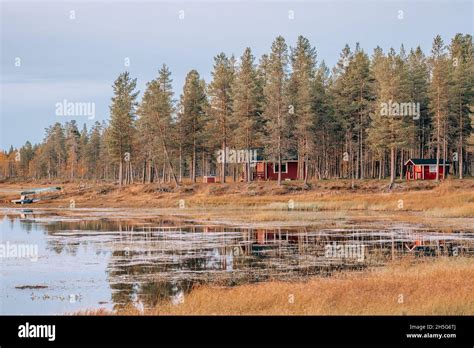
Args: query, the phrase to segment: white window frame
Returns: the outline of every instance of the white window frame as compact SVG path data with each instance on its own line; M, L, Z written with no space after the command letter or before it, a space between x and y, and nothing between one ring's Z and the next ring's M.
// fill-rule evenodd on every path
M285 166L285 171L280 172L283 174L287 174L288 172L288 162L282 162L281 164ZM274 163L273 166L273 172L277 174L279 172L277 171L276 170L276 165L278 165L278 163Z

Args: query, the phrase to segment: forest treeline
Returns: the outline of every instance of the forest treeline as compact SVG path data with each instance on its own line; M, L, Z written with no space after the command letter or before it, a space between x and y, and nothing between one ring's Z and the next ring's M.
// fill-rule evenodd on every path
M204 175L218 175L224 182L226 176L238 181L243 171L253 171L252 166L229 161L216 159L216 151L259 149L259 156L277 162L295 158L300 162L298 175L301 180L332 178L392 178L403 175L403 163L409 158L434 158L452 161L451 173L460 177L470 173L470 156L467 150L467 141L471 134L471 111L474 95L473 41L471 35L457 34L447 46L440 36L435 36L429 56L419 47L406 51L404 47L384 51L377 46L369 56L358 44L353 48L345 45L336 65L331 69L317 59L316 48L303 36L299 36L295 45L290 47L281 35L275 39L269 52L257 59L247 47L239 58L221 53L215 56L211 81L204 81L197 70L190 70L178 99L173 92L171 70L163 64L156 78L148 82L140 101L135 79L126 71L114 81L109 121L95 124L89 129L78 126L76 121L55 124L46 129L44 140L34 146L29 142L19 148L0 152L0 177L8 178L77 180L82 179L118 181L121 185L136 182L174 182L178 185L185 177L193 180Z

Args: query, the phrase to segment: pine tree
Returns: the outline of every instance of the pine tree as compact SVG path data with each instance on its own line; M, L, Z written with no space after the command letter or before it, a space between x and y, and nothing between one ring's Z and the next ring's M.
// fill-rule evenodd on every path
M66 133L66 138L67 160L67 168L69 171L69 176L72 181L75 178L79 161L80 134L75 120L66 123L65 131Z
M431 120L428 108L428 89L429 71L425 55L423 53L419 45L415 50L411 50L408 56L408 72L409 84L408 88L410 97L414 102L420 103L420 113L419 118L415 120L415 126L413 129L412 143L414 145L412 149L411 156L414 157L424 158L424 157L428 150L429 142L431 131Z
M187 74L180 101L179 123L181 134L180 148L181 146L180 157L183 152L191 154L191 178L193 183L196 183L197 160L198 152L203 149L204 137L204 130L205 112L207 104L207 97L205 91L205 84L196 70L192 70ZM180 169L181 167L181 159L180 161Z
M102 139L102 127L100 123L96 121L92 127L89 133L89 140L86 146L85 153L85 162L89 176L90 177L98 179L100 176L100 164L101 160L100 155L101 155Z
M450 114L453 115L455 131L453 135L457 139L456 144L458 167L457 171L460 179L463 179L464 167L464 149L468 138L472 131L470 119L470 107L474 100L474 55L472 36L468 35L457 34L452 40L449 48L450 54L451 83L450 94Z
M399 161L399 173L400 181L403 177L403 169L405 157L405 153L414 146L414 140L412 136L415 129L415 120L419 116L414 114L417 112L417 107L412 107L411 113L406 115L403 113L410 110L404 110L403 105L408 105L408 103L412 103L412 105L416 105L415 101L412 99L410 74L408 60L404 46L402 43L399 53L396 57L395 62L395 68L399 78L399 85L397 97L400 104L400 113L401 113L399 126L401 131L400 135L402 138L396 149Z
M352 186L354 186L354 178L364 178L365 166L364 158L366 151L365 140L366 134L366 130L369 124L369 114L373 98L373 89L370 71L370 61L366 53L357 45L354 53L347 44L342 52L338 63L333 72L335 80L332 86L334 97L334 106L336 115L345 130L345 147L346 157L345 161L349 164L347 169L352 180Z
M127 177L130 177L131 171L131 166L130 161L132 152L133 138L135 129L134 124L135 118L136 98L139 92L135 92L136 84L136 79L131 79L129 72L124 72L116 79L113 86L114 94L110 108L111 117L107 140L110 153L114 161L118 161L119 165L119 185L122 186L124 182L123 177L123 165L125 160L127 163Z
M445 122L448 115L449 95L449 86L448 63L445 46L442 38L438 35L434 40L432 48L432 55L430 59L431 75L431 81L429 90L430 100L430 109L435 118L435 131L434 136L436 143L436 163L438 169L439 167L441 152L441 141L443 136L444 143L446 140L446 131ZM436 172L436 181L439 181L439 169Z
M27 141L24 146L22 146L20 150L20 171L22 176L26 178L29 174L29 169L30 163L34 157L35 155L32 145L29 141Z
M163 65L159 72L158 78L148 83L140 107L139 114L145 126L146 131L150 133L149 139L154 139L153 148L153 153L163 153L164 162L163 167L167 166L175 185L179 186L172 162L170 143L174 137L169 136L172 131L172 115L174 111L172 86L171 73L166 65Z
M312 103L315 116L315 122L316 126L314 136L314 167L319 179L322 177L326 178L339 175L339 169L337 164L341 147L343 146L344 133L341 123L335 118L332 97L330 92L331 88L331 84L330 73L324 61L323 61L318 68L314 78Z
M278 185L281 185L281 176L282 158L288 155L290 138L288 133L289 125L289 115L287 90L288 80L288 47L283 37L278 36L272 44L271 51L268 62L268 68L267 77L264 89L264 94L266 102L263 115L266 121L266 153L278 163Z
M234 75L234 67L232 61L223 53L221 53L214 58L214 65L212 73L212 80L209 85L210 111L210 118L209 131L215 135L215 140L221 144L222 153L221 174L221 182L226 183L226 151L231 133L232 125L232 87Z
M397 150L406 148L409 142L411 131L409 118L400 115L387 113L387 109L391 109L391 103L399 103L406 102L407 94L406 87L407 83L406 78L406 67L403 61L403 56L398 55L391 48L387 56L383 55L380 50L376 51L376 61L373 67L376 81L376 104L368 134L368 139L373 151L380 156L381 151L390 150L390 184L392 185L395 179L396 171L396 158Z
M234 80L233 89L234 98L233 103L233 118L236 125L235 132L235 140L236 144L244 149L250 154L251 148L259 144L262 130L261 123L261 108L263 101L263 92L258 77L258 73L254 62L255 60L250 48L246 48L240 60L240 64ZM251 169L250 156L247 156L246 171L246 175L247 181L251 181Z
M370 61L366 53L361 49L357 43L355 51L347 66L346 75L347 82L346 87L346 95L349 108L348 120L346 122L349 126L350 132L353 138L356 142L357 150L354 151L356 155L355 178L361 179L364 177L365 165L364 159L365 153L365 133L369 123L369 111L373 100L372 89L372 83L370 73Z
M78 167L80 174L82 180L88 172L87 161L87 145L89 141L89 136L86 124L84 122L83 127L83 128L80 134L79 143L79 169Z
M55 123L54 125L46 129L46 134L44 142L44 151L41 152L43 156L42 161L45 165L45 171L49 180L55 177L60 177L65 166L66 161L66 157L65 134L63 126L59 123Z
M348 66L353 57L352 53L349 46L346 44L341 53L338 61L332 72L330 87L329 91L331 95L334 117L341 126L344 132L344 150L342 154L342 176L345 177L349 176L353 181L354 177L354 157L353 150L354 120L351 116L351 102L352 98L349 92L350 83L348 77Z
M316 51L310 44L309 40L302 36L298 36L296 48L291 49L291 62L292 72L288 83L289 97L291 105L290 129L294 129L299 166L299 178L303 178L305 183L307 182L308 162L310 151L313 147L315 126L315 115L313 107L313 87L315 75L316 57Z

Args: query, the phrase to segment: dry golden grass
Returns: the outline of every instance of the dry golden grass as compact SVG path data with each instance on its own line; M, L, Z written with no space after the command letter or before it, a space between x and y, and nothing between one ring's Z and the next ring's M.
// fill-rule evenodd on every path
M298 198L299 202L313 203L318 207L318 203L326 201L335 202L366 201L372 204L380 203L386 204L386 197L413 197L413 203L426 203L425 197L433 197L437 198L460 194L463 201L468 195L473 203L474 178L464 180L447 180L437 185L433 181L417 182L402 182L395 184L392 190L388 190L388 180L372 180L356 181L356 187L351 189L350 180L328 180L312 182L310 187L303 189L303 183L298 181L286 182L280 187L274 182L265 182L214 184L183 184L178 190L171 185L150 184L146 185L137 184L120 187L110 184L86 183L86 188L79 190L79 183L19 184L0 184L0 194L4 199L11 195L17 197L18 193L6 194L14 189L20 190L32 187L39 187L55 185L62 186L64 194L69 197L76 196L80 200L86 201L91 198L100 197L112 204L116 199L120 200L130 198L130 205L142 203L141 197L153 198L154 203L163 203L163 206L177 206L176 197L185 198L196 205L202 204L213 205L241 204L246 205L260 205L284 202L293 197ZM351 206L352 210L358 207Z
M270 282L227 288L204 286L195 289L185 297L184 303L177 305L166 303L160 304L154 309L141 313L132 308L115 314L124 315L310 315L474 315L474 260L469 258L442 258L423 262L400 261L383 268L357 273L344 272L328 278L314 277L305 282ZM114 314L103 310L93 310L77 314L98 315Z
M39 202L34 207L68 208L72 198L77 208L139 208L156 209L157 213L167 213L185 215L203 220L212 220L255 223L260 222L311 224L325 223L336 224L338 220L358 218L364 215L372 220L382 218L392 220L438 225L445 225L447 217L451 226L463 226L474 217L474 178L462 180L452 179L442 182L438 185L432 181L402 182L395 184L392 190L388 190L388 180L370 180L356 181L356 188L352 190L350 180L326 180L313 182L310 187L305 188L302 182L285 182L281 188L274 182L231 183L223 184L185 184L178 188L156 184L147 185L137 184L120 188L116 185L88 183L86 189L80 189L77 183L61 184L64 189L58 199ZM12 193L10 189L26 185L0 184L0 205L11 206L10 199L17 198L18 193ZM179 202L182 198L185 202L186 209L178 209ZM288 207L289 200L293 200L295 208L290 211Z

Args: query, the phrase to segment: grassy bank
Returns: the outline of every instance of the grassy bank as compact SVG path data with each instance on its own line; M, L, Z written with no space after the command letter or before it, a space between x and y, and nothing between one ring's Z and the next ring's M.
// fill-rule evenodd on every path
M349 180L326 180L314 182L306 186L301 182L286 182L280 187L274 182L231 183L223 184L194 184L186 183L179 187L156 184L137 184L121 187L111 184L86 182L81 184L52 182L48 183L0 183L0 202L2 206L11 205L10 199L17 198L19 191L34 187L61 186L62 191L52 199L39 202L36 206L65 206L73 198L78 206L98 207L102 206L125 207L135 207L150 206L162 208L171 207L178 207L178 200L184 199L187 207L214 206L258 206L264 210L288 210L288 200L294 200L294 210L368 210L381 211L402 210L421 211L432 208L459 208L462 203L464 210L452 211L456 215L464 215L466 204L472 209L474 204L474 178L464 180L448 180L439 184L432 181L406 182L396 183L392 189L388 189L388 180L369 180L357 181L354 190ZM399 200L404 200L401 207Z
M397 262L383 268L357 273L344 272L328 278L314 277L305 282L296 283L288 282L270 282L226 288L207 286L198 287L185 297L184 303L177 305L166 303L158 304L155 308L142 313L132 308L118 313L125 315L253 315L406 315L474 315L474 260L467 258L442 258L415 264L411 261ZM92 310L77 314L98 315L113 314L103 310Z
M433 224L441 227L454 228L471 226L474 215L474 178L463 180L450 179L437 185L434 181L398 182L389 190L387 180L369 180L357 181L353 190L350 180L321 180L306 186L301 182L286 182L280 187L274 182L231 183L223 184L196 184L186 183L179 187L156 184L143 185L135 184L121 188L112 184L84 182L82 186L77 183L0 183L0 206L9 207L19 207L12 204L10 200L19 197L18 192L27 188L56 185L64 188L55 197L30 205L20 207L37 208L69 208L72 200L77 208L107 208L154 209L154 213L163 214L177 214L207 220L260 223L333 224L338 221L351 219L404 221L414 223ZM183 209L178 208L181 199L184 205Z

